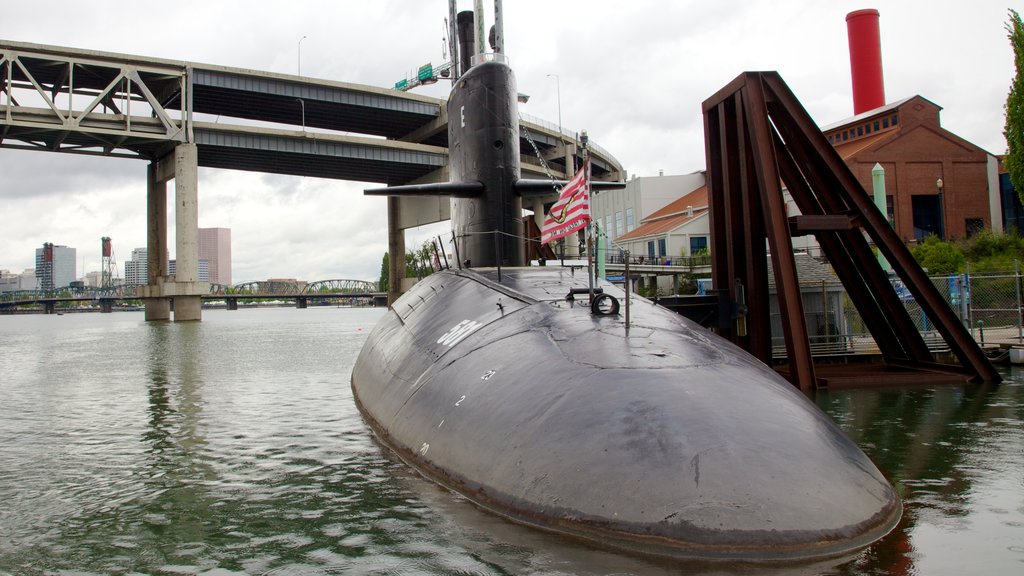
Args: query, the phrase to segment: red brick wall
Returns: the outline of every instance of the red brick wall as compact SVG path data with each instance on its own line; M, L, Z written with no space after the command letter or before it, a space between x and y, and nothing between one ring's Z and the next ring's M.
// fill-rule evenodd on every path
M920 194L934 195L938 193L936 182L940 177L943 181L943 205L947 238L962 238L966 233L965 220L971 218L982 218L986 228L991 229L987 173L987 154L981 149L938 127L938 107L921 99L915 99L900 108L900 129L894 136L855 154L847 159L847 164L868 193L872 193L871 170L879 162L886 171L886 193L894 197L895 227L898 235L906 241L912 241L914 237L913 229L912 196Z

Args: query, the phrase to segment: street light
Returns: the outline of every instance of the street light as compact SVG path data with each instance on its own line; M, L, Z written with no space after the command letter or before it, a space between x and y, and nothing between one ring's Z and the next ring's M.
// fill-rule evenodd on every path
M308 37L304 35L298 42L297 59L297 76L301 76L301 42Z
M558 124L560 139L562 132L561 108L560 101L560 80L559 75L555 74L547 74L547 77L554 77L556 80L556 90L558 109Z
M940 237L942 240L946 240L945 233L944 210L943 193L943 180L938 177L936 184L938 191L939 211L940 223L939 221L940 229Z
M566 167L565 172L567 176L571 174L568 159L568 155L566 151L563 136L560 97L560 79L558 74L547 74L547 77L554 77L556 80L556 90L558 110L558 122L559 142L563 149L563 153L566 157ZM573 170L576 167L572 166Z

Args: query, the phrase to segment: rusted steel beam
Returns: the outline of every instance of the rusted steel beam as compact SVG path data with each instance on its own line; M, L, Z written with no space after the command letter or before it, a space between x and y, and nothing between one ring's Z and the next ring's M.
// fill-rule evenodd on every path
M764 73L764 81L772 92L776 103L781 106L795 127L806 136L810 145L819 151L821 163L819 169L835 178L839 185L832 191L838 195L864 218L866 231L903 281L917 302L922 307L960 362L973 370L976 380L998 382L1002 379L976 342L929 279L868 195L777 73Z
M789 228L791 236L800 236L823 232L852 230L861 227L858 218L850 215L841 214L839 215L800 215L789 217Z
M786 206L782 193L773 138L773 129L769 120L764 91L759 74L750 77L742 90L744 102L744 113L747 120L757 188L764 217L777 291L777 298L782 319L787 355L790 363L791 381L803 390L812 390L816 383L813 364L792 244L788 229Z
M899 358L921 362L933 361L932 356L906 309L895 293L886 273L878 263L860 230L852 230L827 238L833 241L824 251L880 348L887 361ZM776 124L789 146L783 146L781 138L776 140L783 177L798 208L805 213L822 214L826 212L848 214L857 212L836 193L815 194L812 190L833 190L840 185L827 171L811 169L799 170L798 166L812 167L820 165L820 151L814 149L809 140L793 130L793 122L781 121ZM857 218L862 225L864 218Z
M815 234L838 275L878 343L888 364L968 375L978 380L997 381L1001 378L872 201L776 72L742 74L703 103L706 142L714 287L731 291L735 305L739 285L745 289L749 323L745 333L737 322L722 328L722 334L768 363L771 359L771 336L765 243L770 249L792 382L805 390L816 384L791 240L793 235ZM960 361L961 367L937 364L919 332L872 252L865 231L888 260ZM802 215L788 219L779 182L786 184Z

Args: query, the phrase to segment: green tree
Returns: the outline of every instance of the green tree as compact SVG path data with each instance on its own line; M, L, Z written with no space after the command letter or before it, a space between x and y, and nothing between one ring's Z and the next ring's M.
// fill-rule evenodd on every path
M434 243L430 240L425 240L418 249L410 250L406 252L406 277L421 279L428 276L434 272Z
M953 243L941 241L936 235L929 235L924 242L919 243L911 249L911 253L921 266L927 270L929 275L937 275L952 274L960 272L964 269L966 260L962 251Z
M385 252L382 259L380 278L378 282L378 290L381 292L387 292L388 288L390 275L389 264L389 254Z
M1007 143L1007 152L1004 162L1011 182L1020 198L1024 201L1024 25L1019 14L1011 8L1009 12L1010 19L1006 27L1014 55L1015 73L1005 105L1005 124L1004 133Z

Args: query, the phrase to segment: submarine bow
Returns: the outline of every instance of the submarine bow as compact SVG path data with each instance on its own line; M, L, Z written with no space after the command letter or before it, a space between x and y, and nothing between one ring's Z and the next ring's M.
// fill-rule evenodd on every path
M636 299L629 333L618 316L594 317L586 305L565 300L566 292L584 287L569 269L553 268L502 270L500 283L495 270L442 272L427 277L396 303L370 335L351 377L358 406L379 438L418 471L484 507L515 521L625 549L665 556L762 560L820 557L841 554L866 545L890 531L901 515L901 505L891 486L865 455L817 407L772 370L728 342L647 301ZM603 285L603 292L624 298L613 286Z

